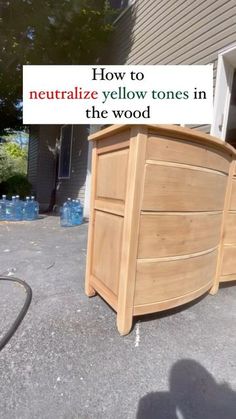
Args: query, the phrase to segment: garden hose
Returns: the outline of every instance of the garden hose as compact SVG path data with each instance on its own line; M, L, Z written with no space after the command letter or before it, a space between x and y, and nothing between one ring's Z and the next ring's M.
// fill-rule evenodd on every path
M14 282L20 284L25 289L26 293L26 298L23 306L15 321L13 323L10 328L7 332L0 340L0 352L8 342L15 332L19 326L27 312L32 299L32 291L29 285L24 281L18 278L12 277L10 277L0 276L0 280Z

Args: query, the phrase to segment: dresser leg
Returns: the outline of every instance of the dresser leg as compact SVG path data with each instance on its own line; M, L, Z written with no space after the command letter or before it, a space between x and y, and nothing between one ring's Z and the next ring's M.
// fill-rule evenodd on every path
M131 330L133 321L133 318L131 310L127 310L127 312L123 313L117 313L117 327L119 332L121 336L127 335Z
M96 291L91 285L87 284L86 284L85 288L85 292L88 297L92 297L96 295Z
M211 295L214 295L218 292L219 288L219 282L218 282L214 284L213 285L209 292Z

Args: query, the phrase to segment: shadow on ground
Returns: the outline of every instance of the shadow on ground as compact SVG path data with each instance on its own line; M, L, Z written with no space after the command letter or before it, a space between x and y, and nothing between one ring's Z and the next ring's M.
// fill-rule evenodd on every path
M137 322L142 323L148 322L151 320L158 320L167 317L173 316L179 313L181 313L196 305L203 300L208 296L209 296L209 292L207 292L202 295L196 299L189 302L180 306L174 307L170 309L164 310L159 312L151 313L145 315L139 316L135 316L133 322L132 331L135 327Z
M190 359L184 359L175 363L171 369L169 383L170 390L166 392L152 392L141 398L138 406L137 419L202 419L235 419L236 415L236 393L226 383L218 384L210 373L199 363Z

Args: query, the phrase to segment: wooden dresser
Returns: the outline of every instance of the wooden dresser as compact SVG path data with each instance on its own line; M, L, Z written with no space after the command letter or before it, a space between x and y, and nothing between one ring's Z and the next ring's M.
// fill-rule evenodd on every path
M176 126L152 125L114 125L90 136L89 140L93 141L91 201L86 276L86 294L91 297L97 293L110 304L117 313L117 326L120 334L124 335L131 331L133 316L162 311L189 302L211 289L216 292L221 275L232 275L226 264L222 274L222 258L232 259L228 252L236 252L236 240L224 238L224 221L229 210L224 207L229 200L229 173L233 166L235 157L234 149L216 138L200 132ZM236 232L236 213L232 219L231 212L227 219L227 238L231 233L231 222ZM231 208L236 210L236 177L234 179L235 194L231 201ZM223 239L234 243L233 250L225 249Z

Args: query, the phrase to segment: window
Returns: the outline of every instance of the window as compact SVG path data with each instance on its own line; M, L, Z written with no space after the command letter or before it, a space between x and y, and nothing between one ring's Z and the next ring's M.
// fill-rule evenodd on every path
M59 173L58 178L62 179L66 179L70 178L71 161L72 143L73 128L72 125L66 125L61 128L60 148L59 159Z
M227 142L231 143L235 148L236 144L236 70L234 70L231 92L231 97L229 105L228 115L228 119L226 129L226 136L225 138Z
M110 3L113 8L124 8L128 7L134 3L136 1L134 0L110 0Z
M234 72L236 68L236 44L234 44L219 53L218 60L216 82L214 104L214 108L213 123L211 129L211 134L220 138L223 140L226 140L227 133L227 129L229 114L233 109L230 109L231 101L231 97L233 85Z
M126 12L126 11L130 9L130 7L134 4L136 0L110 0L110 4L112 8L121 10L120 11L120 12L114 21L113 24L116 24L119 20Z

